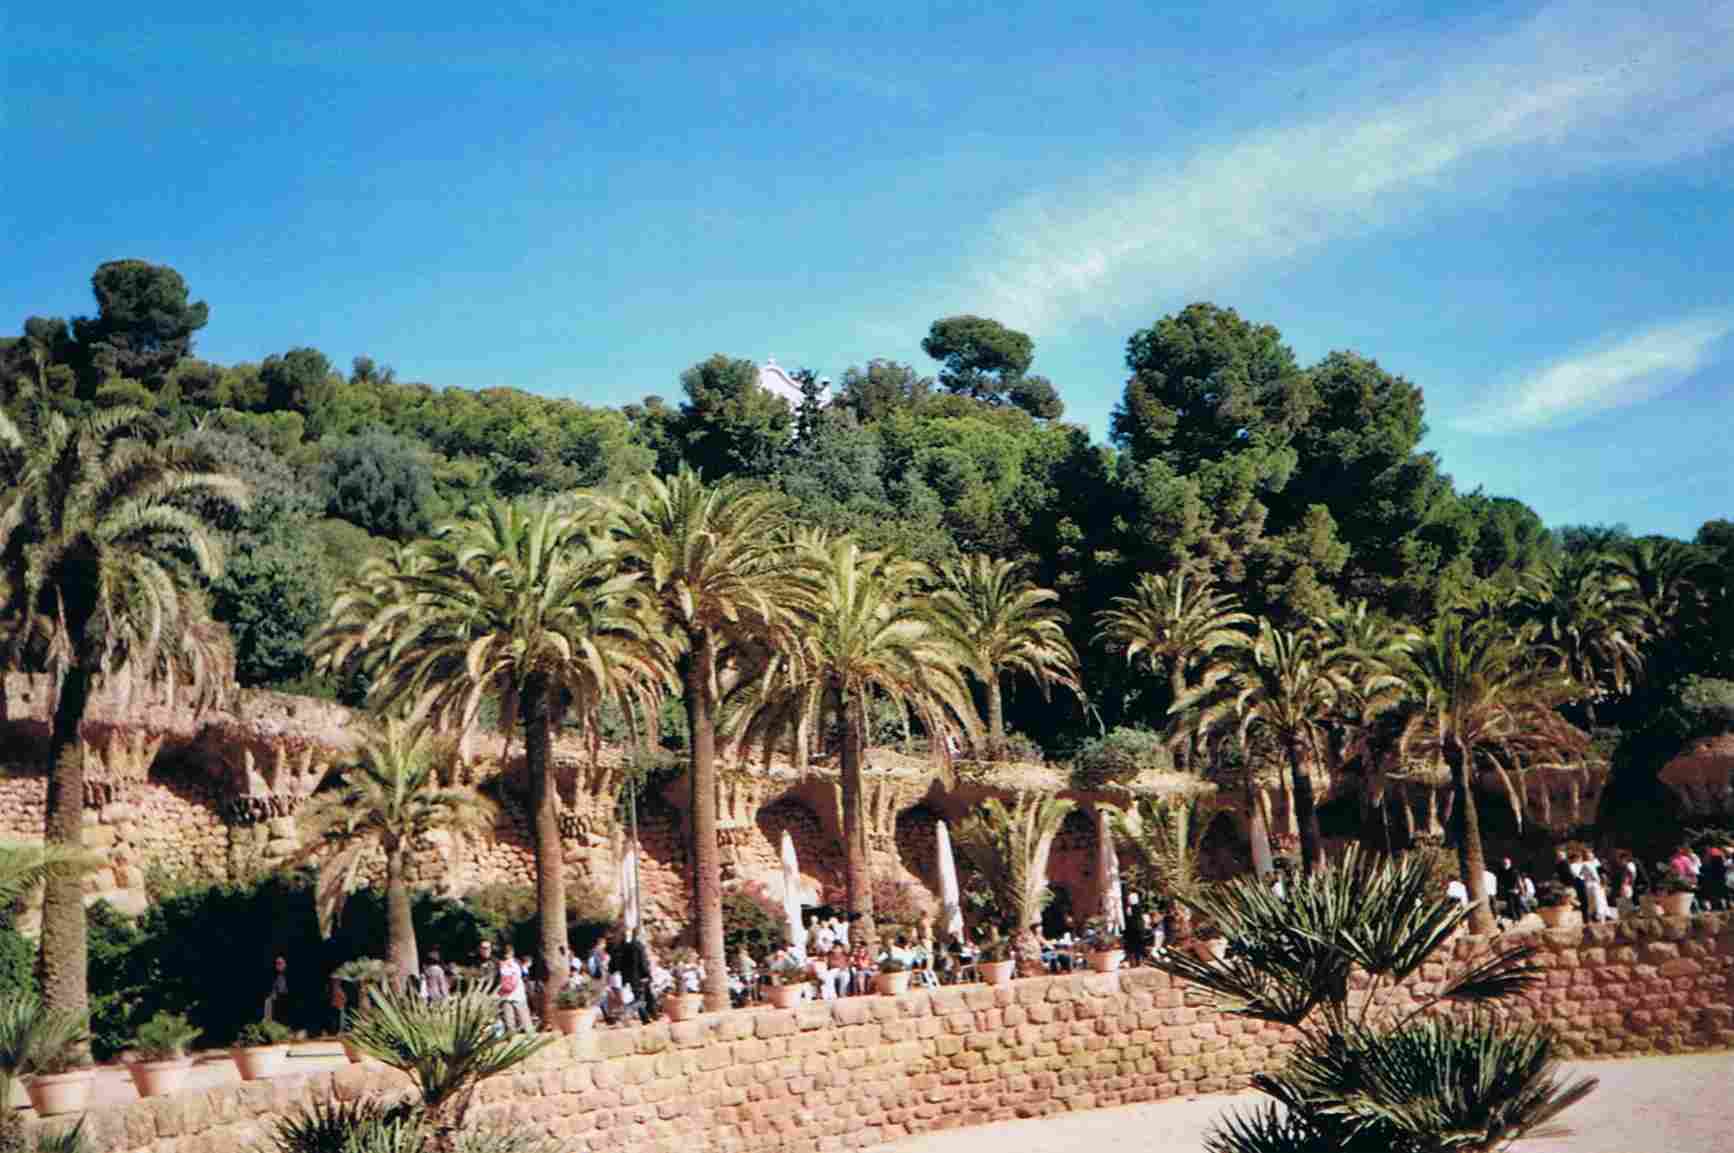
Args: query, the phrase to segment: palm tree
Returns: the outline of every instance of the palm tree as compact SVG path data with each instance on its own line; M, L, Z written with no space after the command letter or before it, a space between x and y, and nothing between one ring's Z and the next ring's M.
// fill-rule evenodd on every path
M1183 796L1165 797L1141 796L1126 810L1110 810L1109 826L1115 836L1132 845L1150 868L1152 880L1163 893L1175 897L1190 896L1200 884L1197 853L1210 813L1209 803L1203 796Z
M779 669L758 678L742 733L743 744L761 740L768 751L778 733L824 731L827 719L836 720L841 730L841 781L848 907L870 939L873 912L862 777L867 739L867 707L871 698L887 699L907 716L913 711L933 734L957 725L974 728L975 712L954 639L937 623L921 588L926 566L883 553L862 551L852 538L805 537L801 552L814 581L810 598L802 608L789 657Z
M388 964L405 978L419 971L407 870L412 847L432 831L475 832L491 824L491 807L473 792L440 788L430 732L423 726L392 717L375 732L362 737L357 756L342 769L341 788L319 794L302 813L302 822L316 835L343 879L338 894L347 891L367 848L377 845L385 859L385 890L388 914Z
M68 868L81 873L94 865L97 859L81 851L68 849L64 846L0 841L0 909L9 908L37 886L44 883L57 869Z
M987 696L989 760L1001 760L1005 754L1005 727L1001 679L1007 674L1022 674L1036 681L1046 699L1054 683L1080 696L1077 653L1064 632L1068 617L1057 605L1058 593L1030 582L1017 563L974 554L942 567L940 587L932 594L932 608L939 624L972 674L983 684Z
M1404 692L1396 706L1401 724L1398 757L1440 758L1449 773L1453 796L1453 823L1463 881L1472 899L1471 925L1478 934L1491 931L1495 923L1484 886L1485 859L1473 786L1482 770L1494 773L1520 810L1512 774L1535 761L1557 761L1584 752L1589 738L1561 717L1556 708L1579 692L1566 675L1532 658L1523 634L1505 628L1472 626L1454 613L1441 614L1430 634L1395 667Z
M48 754L47 843L70 849L80 846L85 787L80 730L90 693L98 683L158 680L176 688L190 683L197 706L223 689L230 666L224 636L209 620L197 583L220 574L224 553L215 531L190 505L196 499L217 507L245 504L245 485L214 470L202 454L156 442L146 413L114 406L75 420L58 413L40 412L22 426L0 413L0 621L5 621L11 663L48 669L57 685ZM42 931L43 992L49 1007L81 1014L88 1010L85 920L81 882L75 870L57 870L46 879Z
M1369 835L1373 826L1370 816L1377 811L1384 852L1392 851L1386 798L1390 783L1386 760L1395 743L1395 735L1388 724L1381 723L1380 715L1401 684L1388 675L1420 640L1420 635L1373 613L1363 598L1312 622L1326 643L1341 653L1351 680L1363 686L1379 677L1385 694L1371 699L1359 695L1345 699L1344 706L1353 713L1341 729L1339 742L1327 749L1333 753L1333 772L1355 762L1359 762L1364 835Z
M1360 685L1353 676L1354 663L1314 631L1282 631L1260 617L1258 637L1249 647L1237 649L1204 673L1203 683L1170 706L1175 714L1202 705L1197 727L1203 733L1229 723L1236 727L1242 747L1263 736L1282 750L1288 761L1300 834L1303 865L1309 872L1322 866L1323 857L1311 768L1326 761L1331 735L1352 719L1359 694L1380 689L1380 681Z
M1131 595L1113 598L1112 606L1096 614L1097 642L1123 654L1128 663L1147 662L1151 672L1168 680L1170 711L1178 728L1180 713L1172 707L1191 692L1189 674L1196 666L1223 651L1243 648L1250 642L1244 628L1254 622L1233 594L1217 592L1209 576L1189 579L1183 570L1164 575L1146 574L1140 576ZM1178 730L1185 765L1189 768L1193 744L1190 732Z
M553 764L554 730L567 720L593 733L604 701L613 701L629 714L653 716L662 692L673 685L669 654L651 615L641 580L620 568L618 551L578 516L551 503L528 509L497 501L468 518L444 526L416 548L413 560L402 558L371 569L333 602L326 626L310 647L321 669L371 668L370 697L381 712L406 711L453 731L472 729L484 698L499 700L503 732L523 722L535 846L541 963L547 973L563 972L567 947L565 887L559 828L560 802ZM559 984L549 981L547 1011Z
M1610 695L1628 695L1643 668L1642 646L1651 628L1649 613L1633 579L1603 553L1577 553L1527 572L1520 584L1515 608L1519 623L1533 627L1555 656L1557 669L1580 685L1589 725L1596 726L1596 702Z
M720 855L717 834L716 717L722 695L720 673L743 645L776 653L787 647L794 609L801 603L802 585L788 538L786 503L770 491L739 480L706 485L697 473L684 467L674 477L645 476L632 483L620 497L600 503L624 556L644 577L656 616L684 651L685 699L690 739L690 831L697 940L705 971L705 1007L711 1011L728 1007L727 966L724 954Z
M1075 805L1071 800L1019 793L1010 808L997 798L989 798L959 826L956 842L983 879L1003 917L1011 920L1010 928L1014 947L1022 961L1021 968L1039 964L1039 945L1032 932L1051 894L1047 886L1047 867L1053 840Z

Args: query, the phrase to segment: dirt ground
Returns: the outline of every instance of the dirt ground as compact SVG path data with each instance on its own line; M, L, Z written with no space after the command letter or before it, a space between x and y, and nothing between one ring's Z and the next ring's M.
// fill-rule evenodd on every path
M1563 1118L1568 1135L1525 1141L1514 1148L1521 1153L1714 1153L1734 1147L1734 1053L1708 1054L1572 1063L1572 1072L1599 1078L1601 1087ZM1212 1119L1235 1103L1261 1100L1255 1093L1174 1100L948 1131L915 1137L879 1147L881 1153L1153 1153L1186 1153L1203 1148L1202 1138Z

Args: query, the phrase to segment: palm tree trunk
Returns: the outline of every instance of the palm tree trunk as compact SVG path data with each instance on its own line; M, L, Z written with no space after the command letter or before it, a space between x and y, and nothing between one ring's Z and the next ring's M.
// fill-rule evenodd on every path
M843 827L846 847L846 883L847 901L854 923L850 929L851 944L858 938L872 947L876 940L866 824L863 807L863 722L861 701L857 695L844 691L843 696L843 744L841 752L841 786Z
M522 704L526 734L526 762L530 774L539 930L539 946L543 980L543 1020L551 1022L554 997L564 980L568 963L568 946L563 856L559 825L559 802L552 761L554 686L543 677L535 675L527 680Z
M701 630L693 634L687 673L686 699L691 745L691 801L690 805L691 843L697 947L704 967L704 1006L707 1011L721 1011L729 1006L722 914L721 867L717 825L717 784L715 754L715 725L710 694L714 678L715 653L709 632Z
M1002 688L997 670L991 670L986 682L988 710L989 740L988 760L996 762L1004 760L1006 747Z
M1313 783L1302 743L1297 737L1290 737L1287 742L1303 866L1309 874L1323 867L1322 838L1318 821Z
M1465 750L1454 740L1449 739L1444 742L1444 756L1450 771L1454 802L1459 861L1463 881L1470 895L1471 907L1469 922L1471 931L1478 934L1491 933L1496 925L1484 884L1486 868L1477 810L1472 793Z
M410 893L406 875L408 846L404 844L386 845L386 896L388 919L388 964L405 981L419 972L418 957Z
M88 952L81 872L75 869L56 869L45 882L39 967L42 993L48 1008L80 1014L88 1012ZM76 852L81 850L85 785L80 726L89 697L90 676L87 670L75 666L64 672L52 722L45 842Z
M1190 774L1195 741L1195 735L1187 721L1186 715L1182 714L1173 718L1173 723L1180 727L1180 739L1179 743L1180 759L1179 767L1181 772ZM1182 698L1187 691L1184 675L1184 665L1181 657L1176 656L1173 661L1170 672L1171 705Z
M1261 877L1273 871L1273 860L1261 797L1253 774L1249 771L1247 775L1246 797L1249 814L1249 847L1256 875Z

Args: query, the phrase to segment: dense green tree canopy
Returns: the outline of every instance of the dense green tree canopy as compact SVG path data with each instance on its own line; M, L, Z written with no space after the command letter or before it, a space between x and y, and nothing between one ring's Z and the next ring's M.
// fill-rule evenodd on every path
M155 383L191 351L193 334L206 325L209 311L205 302L190 302L188 286L175 269L138 260L120 260L103 263L92 276L91 284L98 308L97 316L76 318L71 327L93 384L110 376L120 376Z
M1466 603L1500 616L1568 551L1625 563L1648 619L1638 661L1586 659L1624 685L1596 703L1598 717L1616 725L1688 675L1734 675L1734 526L1711 521L1694 541L1649 543L1603 527L1554 531L1514 496L1458 491L1441 460L1423 448L1427 417L1422 386L1365 351L1337 350L1310 367L1297 360L1277 327L1202 301L1154 320L1126 340L1127 378L1105 444L1064 419L1059 387L1036 373L1031 336L983 315L946 316L882 356L836 367L830 404L819 404L817 372L801 372L813 395L796 406L759 388L757 365L744 358L714 355L670 379L662 397L611 409L509 388L465 389L403 380L378 358L357 356L344 374L312 346L224 365L194 358L193 340L209 315L173 268L120 260L92 277L96 315L74 321L34 315L0 345L0 402L15 416L39 400L76 417L99 407L133 405L244 480L255 496L250 510L206 509L234 561L210 590L213 613L231 632L239 675L248 683L307 683L298 641L340 582L387 544L424 535L443 517L492 500L552 497L690 466L712 481L734 476L765 482L786 496L798 522L936 566L974 552L1015 563L1059 598L1093 714L1106 723L1161 725L1172 690L1151 670L1109 657L1089 623L1151 576L1201 578L1280 629L1296 629L1362 598L1380 618L1423 630L1442 608ZM1031 682L1007 680L1006 714L1037 739L1067 748L1085 735L1075 711L1040 707ZM937 361L932 377L910 363L923 353ZM1622 617L1617 649L1638 622Z

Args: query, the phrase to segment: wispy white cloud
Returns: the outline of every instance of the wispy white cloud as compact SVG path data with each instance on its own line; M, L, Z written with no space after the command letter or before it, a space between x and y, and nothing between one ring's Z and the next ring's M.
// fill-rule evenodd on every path
M1486 401L1470 415L1456 422L1463 431L1493 435L1524 432L1570 422L1596 413L1650 399L1684 381L1708 362L1712 348L1734 329L1734 320L1725 315L1701 315L1661 324L1602 343L1547 364Z
M1111 314L1120 298L1199 292L1250 268L1276 263L1332 241L1377 228L1397 214L1421 210L1443 187L1473 180L1491 186L1533 183L1605 166L1658 163L1714 145L1734 133L1734 0L1688 3L1619 15L1583 2L1553 7L1491 41L1463 43L1434 60L1400 97L1347 103L1323 115L1256 132L1185 156L1108 166L1067 185L1034 194L999 213L965 283L952 294L979 302L991 314L1040 334L1083 314Z

